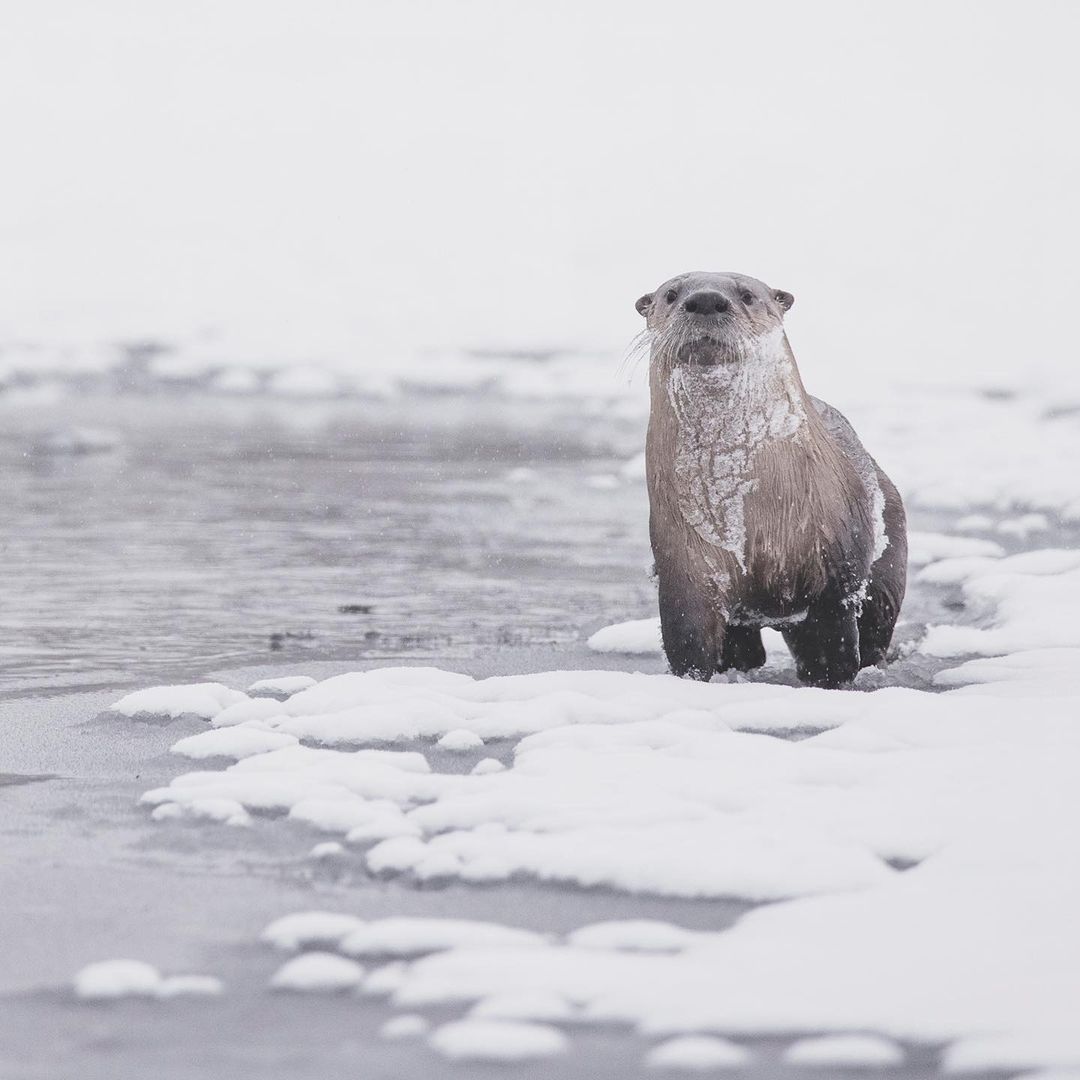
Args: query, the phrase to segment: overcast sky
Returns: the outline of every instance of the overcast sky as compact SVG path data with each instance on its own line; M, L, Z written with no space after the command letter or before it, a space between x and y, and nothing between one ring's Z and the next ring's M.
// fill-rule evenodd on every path
M742 270L796 294L788 329L803 364L949 366L1008 372L1034 365L1077 365L1067 326L1080 289L1076 46L1079 5L1072 3L676 3L471 0L364 2L38 1L4 4L0 75L4 169L0 185L0 336L183 333L215 325L244 340L306 354L442 345L584 344L617 349L640 328L632 301L670 275L688 269Z

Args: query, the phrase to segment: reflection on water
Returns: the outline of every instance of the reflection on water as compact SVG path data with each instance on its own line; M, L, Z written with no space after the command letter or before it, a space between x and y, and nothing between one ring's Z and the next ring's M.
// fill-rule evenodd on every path
M610 480L642 438L639 423L534 405L436 399L393 405L371 402L254 404L190 397L90 400L22 411L1 401L0 476L4 586L0 602L0 687L89 685L125 676L137 681L232 662L465 655L501 644L564 643L606 619L646 613L651 603L645 497L640 485ZM54 436L77 428L116 433L116 446L64 453Z

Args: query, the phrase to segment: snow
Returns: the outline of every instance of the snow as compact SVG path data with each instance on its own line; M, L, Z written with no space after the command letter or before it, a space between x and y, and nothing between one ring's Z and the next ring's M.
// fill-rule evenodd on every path
M505 767L502 762L494 758L483 758L475 764L471 772L475 775L484 775L503 771Z
M784 1053L784 1060L791 1064L806 1067L885 1067L903 1064L904 1052L894 1041L866 1035L834 1035L823 1037L801 1039L791 1044Z
M1080 551L1046 550L1015 555L1001 560L957 559L937 564L935 580L961 585L965 602L990 625L930 625L919 649L932 657L953 657L973 654L991 656L1033 649L1080 646L1080 622L1074 616L1080 602Z
M385 1039L392 1040L416 1038L427 1034L430 1027L429 1022L419 1014L402 1014L391 1018L383 1023L379 1030L380 1036Z
M315 859L319 860L336 858L345 854L345 848L341 843L334 841L328 841L319 843L313 846L309 853L309 857Z
M303 675L295 675L261 679L251 684L247 689L247 693L251 695L267 694L288 696L315 685L317 680L309 676Z
M219 757L239 760L269 751L297 744L298 740L295 736L248 726L231 726L201 733L181 739L172 746L172 752L193 759L203 759Z
M494 995L482 999L473 1006L469 1014L470 1018L552 1021L564 1021L573 1019L575 1015L573 1007L565 997L556 993L538 991Z
M1050 521L1044 513L1028 513L999 522L997 529L1000 534L1016 537L1022 540L1026 540L1033 534L1048 531L1050 527Z
M111 711L130 717L145 715L172 719L188 715L210 720L227 707L247 700L247 695L215 682L186 685L160 686L134 692L125 696L111 706Z
M152 965L136 960L117 959L93 963L82 969L74 979L75 996L84 1001L102 1001L133 997L168 999L179 997L218 996L223 992L223 983L215 977L204 975L177 975L165 977Z
M514 1062L548 1058L564 1053L568 1046L566 1038L557 1028L545 1024L486 1020L463 1020L442 1025L430 1035L429 1044L439 1053L450 1060L469 1062Z
M910 567L920 567L942 559L973 556L988 558L999 558L1005 555L1005 551L1000 545L993 541L960 536L912 531L908 533L909 549L908 561Z
M713 1036L682 1036L667 1040L653 1047L646 1056L646 1065L652 1068L685 1071L709 1071L718 1069L741 1068L750 1062L751 1056L746 1049L724 1038Z
M295 950L315 945L323 947L339 944L343 938L363 925L361 920L351 915L318 911L296 913L279 918L266 927L260 939L284 950Z
M454 752L467 752L482 747L484 743L482 738L474 732L463 728L458 728L448 732L439 739L437 744L440 748Z
M301 954L282 965L271 979L271 987L276 990L306 993L323 993L340 992L353 989L360 984L364 976L364 968L356 962L333 953L313 951Z
M265 697L258 697L242 700L223 709L210 720L212 728L221 728L233 726L250 721L266 721L282 715L281 704L277 698Z
M414 957L438 951L463 947L497 948L502 947L522 948L543 944L545 939L541 934L493 923L461 919L409 917L402 916L375 920L356 928L341 940L340 949L349 956L372 957Z
M590 649L599 653L614 653L626 655L659 655L662 649L659 620L653 616L647 619L633 620L603 627L588 638L587 644Z
M103 1000L134 996L145 997L155 996L163 980L157 969L146 963L134 960L117 959L89 964L75 976L74 987L76 996L84 1000Z
M215 977L203 975L180 975L164 978L158 988L157 994L158 998L220 996L224 990L223 982Z
M583 948L618 949L647 952L678 952L692 945L698 937L695 933L669 923L646 919L631 920L627 919L599 923L579 928L567 936L568 944Z

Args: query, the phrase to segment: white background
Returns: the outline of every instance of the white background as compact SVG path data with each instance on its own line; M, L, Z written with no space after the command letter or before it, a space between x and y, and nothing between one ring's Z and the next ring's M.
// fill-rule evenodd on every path
M215 326L255 344L375 362L381 350L437 345L580 345L619 349L639 328L633 299L674 273L689 269L743 270L797 295L788 327L804 370L880 370L1011 381L1075 367L1068 322L1080 290L1080 237L1077 233L1077 5L1070 3L914 3L368 2L9 2L0 37L0 191L0 339L184 333Z

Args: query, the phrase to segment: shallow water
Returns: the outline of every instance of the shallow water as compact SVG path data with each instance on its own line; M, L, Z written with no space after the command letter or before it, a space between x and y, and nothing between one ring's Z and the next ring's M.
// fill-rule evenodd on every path
M561 413L557 409L437 398L411 401L401 410L377 402L234 402L206 397L128 398L69 403L43 411L4 409L0 459L1 537L7 573L0 618L0 688L82 686L159 678L194 668L274 660L468 656L495 645L565 644L610 618L647 613L652 598L642 485L612 479L641 438L640 423ZM91 424L113 434L116 447L84 454L47 450L50 435Z

